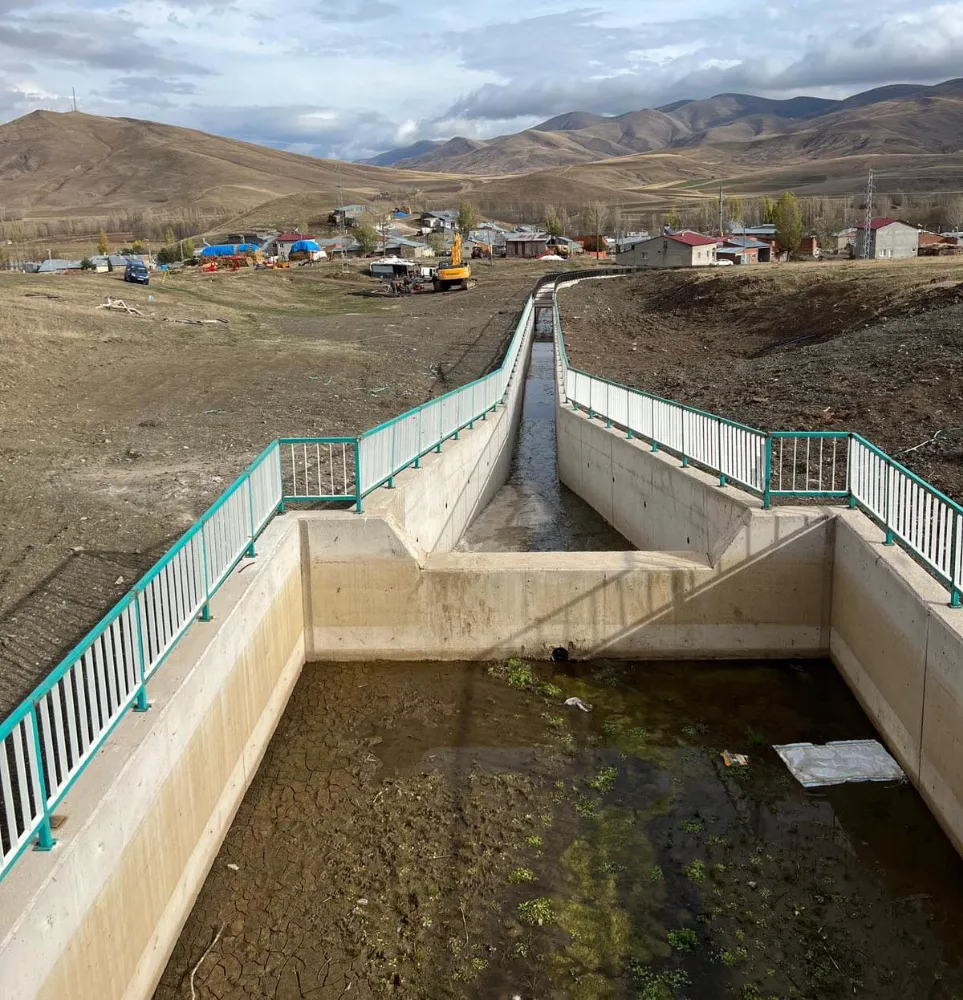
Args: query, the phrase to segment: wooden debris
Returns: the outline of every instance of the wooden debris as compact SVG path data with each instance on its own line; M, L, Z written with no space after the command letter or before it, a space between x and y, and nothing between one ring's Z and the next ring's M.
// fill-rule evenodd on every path
M229 325L229 320L220 318L208 319L192 319L188 318L178 319L171 319L164 316L163 321L168 322L172 322L177 324L198 326L205 325Z
M34 297L52 300L63 300L65 296L41 292L24 292L25 297Z
M95 307L98 309L107 309L126 312L127 314L142 317L144 313L136 308L127 304L124 300L119 299L115 300L107 296L105 302Z

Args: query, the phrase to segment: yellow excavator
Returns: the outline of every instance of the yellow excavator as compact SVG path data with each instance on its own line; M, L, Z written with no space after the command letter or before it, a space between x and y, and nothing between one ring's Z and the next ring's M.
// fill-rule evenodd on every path
M462 242L460 233L455 235L451 253L450 263L439 267L433 279L433 287L435 292L442 292L455 289L468 290L473 284L471 266L462 259Z

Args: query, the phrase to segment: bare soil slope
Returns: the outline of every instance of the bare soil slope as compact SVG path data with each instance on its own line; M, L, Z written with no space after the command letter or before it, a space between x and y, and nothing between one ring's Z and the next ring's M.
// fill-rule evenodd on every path
M0 597L0 719L19 701L273 438L280 436L355 434L490 370L499 363L517 314L534 281L549 265L509 263L479 270L479 286L469 294L394 299L369 295L376 282L331 269L178 276L145 289L124 284L114 274L74 277L0 275ZM142 319L95 308L109 294L135 304L149 315ZM227 325L185 326L174 319L228 319Z
M575 367L767 430L850 430L859 432L951 496L963 501L963 264L917 260L899 263L822 264L664 272L605 283L586 282L559 293L570 361Z
M184 128L133 119L99 117L85 114L37 111L0 126L0 179L5 207L33 216L79 216L133 209L197 207L202 210L240 211L276 197L308 190L323 190L334 203L340 182L354 197L439 183L437 175L422 177L413 173L302 156Z

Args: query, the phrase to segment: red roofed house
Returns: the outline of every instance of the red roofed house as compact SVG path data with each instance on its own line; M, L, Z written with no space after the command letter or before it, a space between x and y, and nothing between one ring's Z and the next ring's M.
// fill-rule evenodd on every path
M275 237L273 242L276 248L276 255L282 260L288 260L291 251L291 247L297 242L303 240L311 240L315 237L297 232L282 233Z
M916 227L897 219L884 217L873 219L870 226L870 241L868 254L864 248L865 223L856 227L855 240L855 256L859 258L880 259L895 259L915 257L918 253L919 243L919 231Z
M717 240L689 231L685 231L655 237L635 244L625 252L617 254L616 259L617 264L657 267L685 267L708 266L716 263L716 252Z

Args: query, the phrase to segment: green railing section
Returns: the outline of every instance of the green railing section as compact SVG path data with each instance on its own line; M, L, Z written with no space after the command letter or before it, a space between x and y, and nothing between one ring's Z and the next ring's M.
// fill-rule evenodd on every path
M719 477L720 486L733 484L761 498L765 509L780 498L844 501L882 526L886 545L898 544L950 591L950 606L960 607L963 588L963 508L860 435L844 431L799 431L767 432L592 375L570 365L556 295L553 308L559 382L563 395L574 407L623 430L628 436L646 439L654 451L663 449L678 457L684 467L691 463ZM599 276L596 271L558 277L558 282Z

